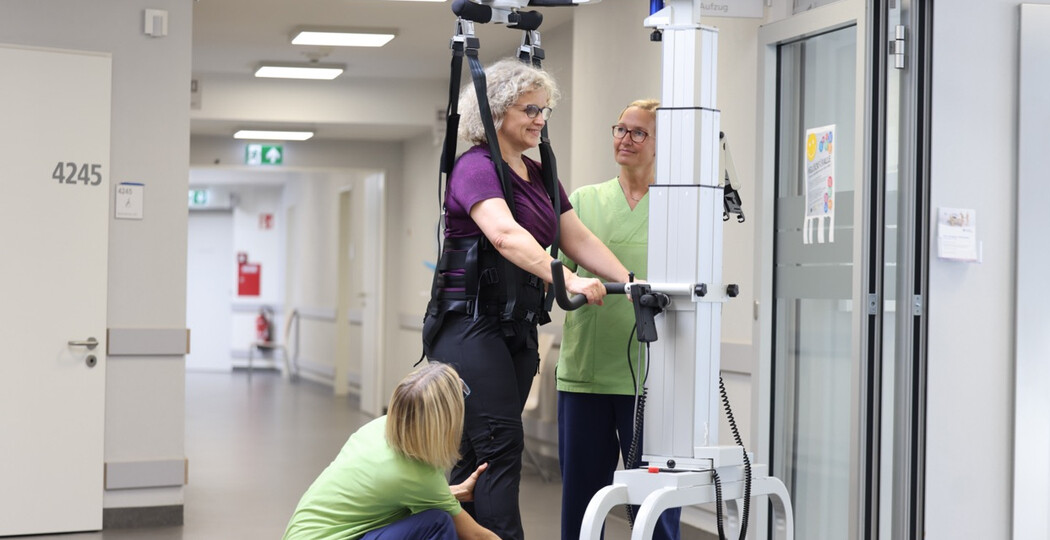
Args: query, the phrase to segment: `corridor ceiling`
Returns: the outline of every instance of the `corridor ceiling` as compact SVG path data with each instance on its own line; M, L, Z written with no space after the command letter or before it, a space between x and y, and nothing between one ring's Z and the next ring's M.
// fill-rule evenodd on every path
M442 81L447 85L450 59L449 43L454 27L455 16L451 12L451 2L424 2L389 0L196 0L193 5L192 73L194 77L206 81L209 76L240 77L251 82L256 67L262 61L339 63L347 65L345 73L334 81L311 81L335 92L369 79L397 84ZM290 43L292 30L301 26L326 27L346 27L358 29L395 29L398 37L382 48L297 46ZM482 44L482 61L488 62L497 57L513 53L520 43L522 33L494 24L476 26L476 33ZM232 120L191 118L191 135L229 135L244 124L243 120ZM571 19L575 8L541 8L544 18L541 32L550 30ZM419 134L402 126L374 126L370 135L376 139L399 140ZM333 126L317 134L316 138L351 139L360 137L360 127ZM202 83L202 96L207 99L208 84ZM469 80L469 74L464 70L464 81Z

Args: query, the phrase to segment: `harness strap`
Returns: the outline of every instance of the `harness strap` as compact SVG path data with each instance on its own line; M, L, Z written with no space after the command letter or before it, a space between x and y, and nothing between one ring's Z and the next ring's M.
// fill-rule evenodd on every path
M555 218L555 226L554 237L550 247L550 253L553 259L557 259L559 255L560 241L560 221L561 211L556 158L550 143L546 122L541 132L541 141L539 146L544 184L553 207ZM525 30L523 37L522 44L519 50L519 60L540 69L541 64L546 55L539 45L540 41L538 30ZM553 286L547 293L544 303L544 309L549 312L552 308L555 297Z

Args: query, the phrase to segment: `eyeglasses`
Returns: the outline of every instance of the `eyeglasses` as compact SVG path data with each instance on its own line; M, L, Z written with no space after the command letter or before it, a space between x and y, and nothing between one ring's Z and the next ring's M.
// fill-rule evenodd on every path
M553 111L553 109L549 107L541 107L533 104L529 104L522 107L522 109L528 118L534 119L542 113L542 116L545 121L549 119Z
M614 125L612 128L612 133L615 139L621 139L629 133L632 141L639 144L645 141L649 134L641 129L636 129L630 130L621 125Z
M471 389L470 388L465 381L461 378L460 377L460 381L461 381L464 398L468 397L471 393Z

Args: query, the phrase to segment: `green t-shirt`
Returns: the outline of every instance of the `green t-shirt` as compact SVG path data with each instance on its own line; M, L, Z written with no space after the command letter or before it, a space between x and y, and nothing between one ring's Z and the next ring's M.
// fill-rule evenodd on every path
M390 524L427 509L436 508L444 510L455 517L462 509L450 490L443 471L426 463L398 455L388 444L385 438L386 415L370 422L351 435L335 460L325 469L304 494L286 529L284 540L352 540L360 538L367 532Z
M557 389L561 391L588 393L629 395L635 394L627 358L628 340L635 321L632 305L624 295L607 295L602 306L587 305L566 314L559 361L556 369ZM633 271L636 279L646 279L649 205L648 193L631 211L617 178L606 182L577 189L570 197L570 202L584 224L607 245L628 270ZM581 276L594 277L562 254L563 263ZM636 371L638 367L637 340L631 339L631 359Z

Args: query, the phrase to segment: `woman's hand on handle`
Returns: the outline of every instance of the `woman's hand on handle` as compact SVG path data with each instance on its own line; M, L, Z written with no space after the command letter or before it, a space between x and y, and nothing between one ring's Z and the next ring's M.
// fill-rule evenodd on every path
M585 278L581 277L576 274L566 270L566 276L565 287L568 293L572 295L581 294L585 296L588 304L597 305L603 305L603 298L606 293L606 287L601 281L595 278Z

